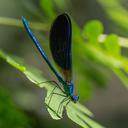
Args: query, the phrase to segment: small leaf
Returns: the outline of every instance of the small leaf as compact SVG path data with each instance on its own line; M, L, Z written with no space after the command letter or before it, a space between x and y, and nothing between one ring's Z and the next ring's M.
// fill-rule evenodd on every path
M58 120L62 118L63 111L64 109L64 104L66 103L65 101L63 105L63 103L60 102L62 101L66 98L68 97L55 85L55 86L50 87L47 92L47 95L45 99L45 104L47 105L48 109L47 109L50 114L54 120L55 119Z
M26 68L18 63L13 59L6 54L2 51L0 51L0 57L6 60L6 62L7 62L19 70L23 72L26 71Z
M120 47L118 42L118 38L117 35L113 34L112 34L108 36L107 36L104 42L104 45L106 49L111 55L119 57L117 56L120 56Z
M99 37L101 33L102 35L103 30L103 26L101 22L97 20L95 20L88 22L84 27L83 31L83 35L87 37L88 39L89 41L90 39L90 42L94 43L98 41L98 37Z
M84 111L82 110L84 109L78 109L81 111L78 111L75 106L77 106L79 108L79 104L81 106L79 103L75 104L71 102L70 102L68 106L66 108L68 117L73 121L81 126L85 128L105 128L88 117L93 115L87 110L86 112Z

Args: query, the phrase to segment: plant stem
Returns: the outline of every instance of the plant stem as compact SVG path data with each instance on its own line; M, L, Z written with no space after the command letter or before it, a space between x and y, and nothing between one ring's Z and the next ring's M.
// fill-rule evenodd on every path
M15 27L19 27L23 28L24 27L22 21L23 20L13 18L1 17L0 18L0 25L10 26ZM31 28L35 30L41 31L45 31L48 30L48 24L46 24L38 22L28 22Z
M0 25L10 26L14 27L18 27L23 28L24 27L21 19L10 18L4 17L0 17ZM47 31L48 29L48 27L49 25L45 23L37 22L28 22L32 30L33 29L39 31ZM119 44L121 47L128 48L128 38L119 37ZM99 42L103 43L104 41L107 36L106 34L102 34L99 38Z
M119 38L119 44L121 47L128 48L128 38L120 37ZM99 42L102 43L103 43L107 36L107 34L102 34L99 38Z

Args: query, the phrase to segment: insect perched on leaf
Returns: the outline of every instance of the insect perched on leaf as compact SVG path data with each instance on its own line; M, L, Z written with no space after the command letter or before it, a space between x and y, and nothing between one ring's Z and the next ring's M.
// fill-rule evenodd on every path
M72 78L72 56L71 52L72 40L72 34L71 21L68 15L64 13L64 14L59 15L55 20L51 28L50 35L50 47L52 55L54 60L58 66L62 74L61 76L59 73L58 73L50 62L44 51L39 44L37 40L30 29L28 25L27 21L23 16L22 19L23 23L30 37L33 41L39 51L46 62L57 78L59 82L60 82L63 87L63 91L65 95L66 93L66 100L65 98L63 102L66 101L67 98L71 100L75 103L78 101L79 97L76 95L74 95L74 86ZM58 87L60 87L57 83L53 81L53 82L57 84Z

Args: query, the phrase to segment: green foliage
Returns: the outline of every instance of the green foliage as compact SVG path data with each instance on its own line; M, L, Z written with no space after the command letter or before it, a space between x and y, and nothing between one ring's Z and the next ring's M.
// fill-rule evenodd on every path
M120 57L121 51L118 41L118 36L117 36L113 34L111 35L109 35L106 39L104 43L105 46L107 51L109 52L107 53L111 53L109 54L116 57Z
M49 18L53 19L55 16L54 6L53 2L55 1L52 0L40 0L40 4L44 11L47 15Z
M101 22L97 20L94 20L89 22L84 26L83 31L83 35L87 35L86 36L90 41L92 43L98 42L99 34L100 36L103 32L103 26Z
M49 83L48 84L44 83L41 84L42 81L46 81L45 80L42 76L40 72L36 69L31 67L32 66L27 66L20 58L13 56L7 54L2 51L0 51L0 57L15 68L24 73L27 78L37 86L41 88L43 88L44 87L47 91L47 95L45 99L45 101L48 111L50 114L52 118L57 120L62 118L62 114L63 114L64 107L66 107L67 114L70 119L81 126L85 128L90 128L90 126L94 128L102 128L104 127L95 122L91 119L88 117L93 117L93 115L87 108L83 106L78 102L79 103L74 103L71 101L67 104L68 101L61 104L61 101L65 99L65 97L58 95L52 95L52 97L50 97L50 95L52 91L55 87L56 86ZM54 92L58 94L64 95L67 96L57 87ZM58 106L61 105L61 107Z
M30 128L29 122L30 123L28 119L23 112L22 112L16 108L16 107L9 94L7 90L2 87L0 87L0 127L3 128L7 128L11 127L16 128Z
M114 21L114 23L118 24L118 27L119 25L122 29L123 27L123 30L126 30L125 33L123 32L125 35L127 30L128 33L128 25L127 27L128 22L128 18L127 13L128 15L128 10L124 7L123 6L124 3L122 2L126 2L127 5L127 2L126 1L116 0L107 0L105 1L101 0L97 0L101 6L102 6L105 11L105 13L109 16L107 17Z
M67 6L70 2L70 0L60 0L62 1L58 0L40 0L39 3L40 1L40 5L43 11L43 13L44 11L46 15L49 20L53 20L54 19L56 15L56 11L61 10L61 12L64 12Z
M91 56L92 58L106 66L108 68L112 70L120 79L124 84L127 88L128 86L128 79L126 74L128 73L128 58L124 57L126 56L121 55L121 49L118 42L118 36L113 34L111 36L111 34L107 36L105 40L101 43L104 43L99 47L94 47L100 45L96 45L94 46L90 41L91 35L93 39L93 37L94 37L92 32L92 35L90 33L90 37L88 39L88 44L86 44L85 49L85 51L88 51L85 53L89 58ZM88 37L88 35L89 31L93 31L95 29L99 29L99 26L97 25L90 25L93 23L91 22L87 24L86 28L88 28L88 30L87 32L85 28L84 30L85 30L84 34ZM88 55L88 53L90 53L89 56ZM98 43L100 42L95 42ZM90 30L91 29L93 30ZM98 36L97 37L98 39Z

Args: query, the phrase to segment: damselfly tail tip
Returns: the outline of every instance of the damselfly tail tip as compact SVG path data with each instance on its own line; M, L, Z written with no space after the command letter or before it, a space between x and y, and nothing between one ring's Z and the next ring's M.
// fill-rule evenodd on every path
M22 17L22 22L24 23L28 22L27 21L23 15Z

